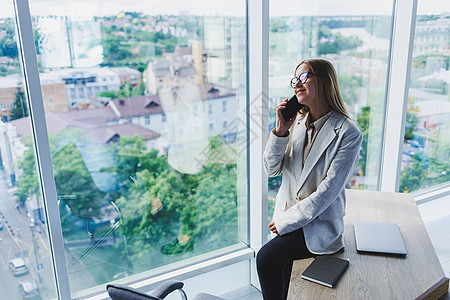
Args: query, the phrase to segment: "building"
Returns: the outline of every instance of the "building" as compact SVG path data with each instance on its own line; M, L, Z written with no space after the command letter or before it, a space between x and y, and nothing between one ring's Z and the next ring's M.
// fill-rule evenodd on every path
M119 75L120 80L120 84L121 86L125 84L125 83L129 83L133 86L137 86L141 84L142 80L141 79L141 73L138 71L134 69L127 67L111 67L110 70L111 70Z
M41 73L41 80L46 81L58 81L64 83L67 97L67 109L71 109L72 107L93 101L97 97L100 92L107 91L119 91L121 83L121 76L116 72L108 68L96 67L92 67L90 68L74 68L57 70ZM122 78L132 78L128 75Z
M183 50L176 50L177 52L167 55L163 58L159 58L149 63L147 68L143 74L147 92L151 94L157 94L159 90L179 83L176 82L188 82L196 84L199 82L198 72L192 61L190 48L187 49L183 48ZM190 53L187 56L186 53Z
M68 109L65 83L63 81L46 78L42 75L41 81L43 102L46 111L60 111ZM23 78L18 74L14 74L3 77L0 81L0 116L3 121L9 121L11 109L15 103L16 95L19 88L23 93L24 91Z

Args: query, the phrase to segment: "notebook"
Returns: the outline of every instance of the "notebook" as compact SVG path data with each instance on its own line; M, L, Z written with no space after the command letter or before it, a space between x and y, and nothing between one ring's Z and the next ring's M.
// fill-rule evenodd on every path
M333 288L349 265L349 261L332 256L325 255L316 257L314 261L305 269L301 276L304 279L323 285L328 287Z
M407 253L399 228L396 223L377 222L372 222L354 221L354 229L356 242L356 246L358 251L392 254L406 255Z

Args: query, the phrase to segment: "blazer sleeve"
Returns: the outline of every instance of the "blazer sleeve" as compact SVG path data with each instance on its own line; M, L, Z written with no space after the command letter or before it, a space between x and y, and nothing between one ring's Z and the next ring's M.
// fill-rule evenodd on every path
M359 152L362 139L362 134L356 126L343 133L344 135L340 142L339 148L328 169L324 178L312 194L287 210L278 215L274 219L276 227L280 235L288 233L304 226L320 215L323 211L329 207L336 198L343 190L353 171L359 159Z
M282 172L283 158L285 154L286 149L289 142L289 135L286 137L280 137L276 136L273 132L271 132L267 143L265 149L263 157L263 162L266 173L269 177L274 177L280 175Z

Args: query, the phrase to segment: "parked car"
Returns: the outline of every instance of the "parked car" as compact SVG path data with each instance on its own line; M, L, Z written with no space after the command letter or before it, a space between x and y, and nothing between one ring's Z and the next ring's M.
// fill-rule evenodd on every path
M22 257L18 257L10 260L8 265L10 269L14 276L17 276L28 273L28 268L27 268L24 260Z
M39 300L41 299L36 281L32 278L19 282L19 290L22 296L22 299L33 300Z

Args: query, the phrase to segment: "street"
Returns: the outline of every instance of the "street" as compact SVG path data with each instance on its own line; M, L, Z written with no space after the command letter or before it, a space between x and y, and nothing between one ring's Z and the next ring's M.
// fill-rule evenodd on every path
M23 281L32 277L37 283L42 299L51 299L56 298L56 290L50 248L45 224L41 224L38 220L38 225L31 225L33 224L25 211L25 207L16 207L14 191L9 188L1 172L0 181L0 217L4 228L0 232L0 279L0 291L1 289L0 299L22 299L19 289L19 282ZM26 274L14 276L7 263L12 259L17 257L22 257L25 261L26 266L29 271Z

